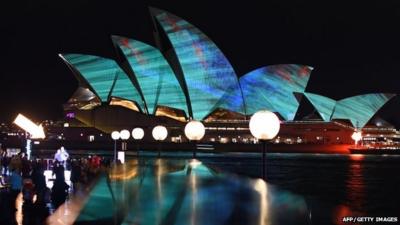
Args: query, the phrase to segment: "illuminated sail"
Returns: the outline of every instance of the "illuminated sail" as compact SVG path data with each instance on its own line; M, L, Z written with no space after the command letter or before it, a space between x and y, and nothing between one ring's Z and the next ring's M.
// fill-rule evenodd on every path
M181 18L161 10L151 8L152 14L159 23L166 34L175 52L181 68L184 75L183 79L189 93L192 111L195 119L202 119L217 108L221 107L244 114L244 107L242 95L232 94L240 92L240 89L237 77L232 67L226 58L216 45L204 34L200 30Z
M354 127L360 128L364 127L367 123L385 103L395 96L394 94L376 93L374 94L367 94L355 96L343 99L337 102L333 114L332 119L349 119Z
M113 96L137 102L143 110L143 102L141 99L139 94L126 74L122 70L114 60L91 55L75 54L66 54L61 56L67 63L78 71L80 76L84 78L90 86L96 95L100 98L102 102L108 102L109 98Z
M304 94L306 97L311 103L317 111L323 120L327 122L330 121L333 110L336 104L336 100L334 100L330 98L324 96L306 92Z
M185 97L181 87L170 66L159 50L149 45L139 41L122 37L113 36L113 41L119 46L129 63L140 86L147 104L148 109L153 115L158 105L171 107L184 110L188 116L188 109Z
M251 115L260 110L264 109L277 112L286 120L293 120L294 117L299 106L299 103L293 93L294 92L303 93L309 80L310 74L313 68L308 66L292 64L283 64L279 65L275 65L263 67L250 72L240 78L240 85L242 89L246 107L246 112Z

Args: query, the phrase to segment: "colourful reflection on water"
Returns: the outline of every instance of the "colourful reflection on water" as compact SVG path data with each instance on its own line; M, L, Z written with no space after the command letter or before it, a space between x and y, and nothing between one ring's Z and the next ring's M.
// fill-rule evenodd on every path
M199 160L173 160L157 159L144 161L132 161L118 168L114 168L109 175L101 177L93 188L86 200L81 205L81 209L75 223L85 223L94 224L98 221L108 221L108 224L121 224L125 225L132 224L150 225L161 224L191 225L238 224L257 224L261 225L280 224L307 224L309 219L306 202L303 198L272 186L260 179L252 179L240 177L234 175L217 173Z
M366 194L363 170L365 165L363 161L366 157L363 155L351 155L352 160L356 156L356 161L350 162L348 173L348 178L346 181L346 190L348 202L348 206L354 215L354 214L362 216L363 211L361 210L365 204Z
M361 154L350 154L349 156L352 161L362 161L365 157L365 155Z
M349 157L350 161L348 167L347 179L345 181L345 187L346 201L341 204L337 206L333 212L333 219L335 224L347 224L343 220L343 218L347 217L364 216L368 216L363 209L367 199L366 190L365 178L363 172L365 165L365 161L366 157L362 154L350 154Z

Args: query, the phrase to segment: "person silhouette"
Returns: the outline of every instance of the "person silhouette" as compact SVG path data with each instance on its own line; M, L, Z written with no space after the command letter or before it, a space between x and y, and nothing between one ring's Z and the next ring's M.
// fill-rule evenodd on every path
M68 152L65 150L64 146L61 146L60 149L58 149L55 155L54 159L59 162L64 166L65 169L66 167L66 161L68 160L69 156Z
M65 202L68 195L68 193L69 185L65 182L64 177L65 176L57 176L56 174L56 179L55 179L53 187L52 186L51 198L54 208L55 210Z

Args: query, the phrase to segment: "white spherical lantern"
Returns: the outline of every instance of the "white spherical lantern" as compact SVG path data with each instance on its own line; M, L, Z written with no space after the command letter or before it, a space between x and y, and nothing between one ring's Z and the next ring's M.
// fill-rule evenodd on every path
M260 140L269 140L274 138L278 133L280 129L280 121L276 114L266 110L262 110L255 113L251 118L249 124L250 131L252 135L256 138Z
M130 132L127 130L125 129L120 132L120 136L122 140L126 140L129 139L130 135Z
M112 139L114 140L118 140L120 137L121 136L119 131L113 131L111 134Z
M166 128L166 127L159 125L155 127L154 127L152 131L152 135L155 140L157 141L161 141L165 140L168 134L168 132Z
M188 139L192 141L198 141L202 139L204 137L205 133L205 128L203 124L199 121L197 121L193 120L186 124L184 131L185 134Z
M141 128L134 128L132 131L132 136L135 140L139 140L143 139L144 135L144 130Z

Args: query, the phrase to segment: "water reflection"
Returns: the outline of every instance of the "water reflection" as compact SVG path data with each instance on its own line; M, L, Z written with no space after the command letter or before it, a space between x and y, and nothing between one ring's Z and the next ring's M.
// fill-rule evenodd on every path
M74 204L70 203L77 213L74 224L140 224L144 225L163 224L190 225L239 224L257 224L261 225L280 224L308 224L309 221L306 204L303 198L272 186L259 179L252 179L240 177L233 175L217 173L200 161L170 160L156 159L140 163L133 161L128 163L122 168L114 168L109 177L103 176L97 183L88 196L86 200ZM61 223L62 215L57 218L53 215L51 224L73 224L65 220Z
M365 165L365 155L359 154L352 154L348 156L349 158L347 176L345 180L345 201L338 205L336 207L333 211L333 220L334 224L345 224L342 219L349 216L351 217L358 216L368 216L365 210L366 201L367 197L365 179L364 169Z
M260 204L259 223L259 225L269 225L271 224L269 218L269 217L267 214L269 210L268 209L268 202L267 195L268 191L267 189L267 185L263 180L259 179L255 181L254 188L258 193L259 191L260 196L259 200Z
M196 211L196 203L198 202L197 195L196 175L197 174L194 174L192 175L191 176L190 182L191 186L192 197L191 212L192 216L191 217L191 225L196 225L197 218ZM198 166L193 165L189 165L193 168L194 168Z
M363 157L358 157L356 161L352 161L349 166L349 175L346 184L346 188L348 203L349 207L352 209L353 213L360 215L363 213L362 209L365 202L366 196L366 192L363 171L364 165L362 161L363 161Z

